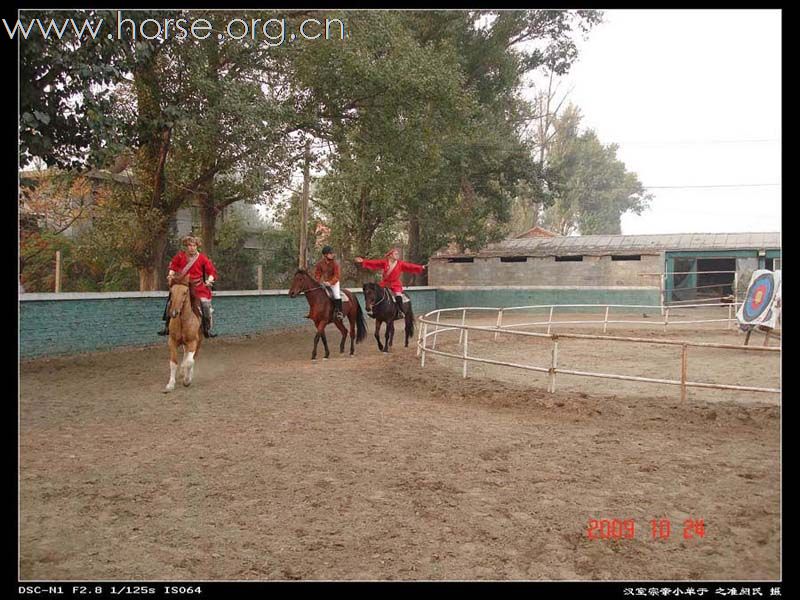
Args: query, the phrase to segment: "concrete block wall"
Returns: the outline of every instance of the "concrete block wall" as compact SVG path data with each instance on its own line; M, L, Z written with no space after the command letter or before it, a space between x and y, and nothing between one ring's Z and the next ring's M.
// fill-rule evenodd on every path
M24 294L20 295L19 342L20 357L24 358L95 351L121 347L166 344L165 338L158 336L157 332L163 324L161 320L167 296L166 292L128 292L124 293L88 293ZM309 305L304 297L288 298L288 290L266 290L268 291L217 292L214 299L215 317L214 329L221 336L247 334L307 325L311 322L304 318ZM409 291L416 314L422 314L436 308L436 289L424 287L410 287ZM350 290L355 292L363 309L363 295L360 290ZM365 315L368 325L372 319Z
M484 258L476 257L472 263L451 263L444 259L434 259L430 261L429 285L436 287L445 286L601 286L659 286L659 276L650 274L663 272L663 255L641 255L641 261L615 261L609 256L583 256L583 261L556 261L554 257L527 257L527 262L502 262L499 257Z

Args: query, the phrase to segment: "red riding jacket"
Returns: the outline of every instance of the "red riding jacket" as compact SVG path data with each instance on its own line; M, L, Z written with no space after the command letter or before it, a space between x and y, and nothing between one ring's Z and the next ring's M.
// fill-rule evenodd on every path
M210 259L205 255L201 253L199 257L188 271L188 274L191 280L195 285L195 293L199 298L209 300L212 298L211 291L205 284L203 280L203 267L205 267L205 277L212 276L217 277L216 269ZM179 251L172 260L169 265L169 269L179 274L190 260L184 251Z
M423 273L424 269L423 265L398 260L393 269L389 272L389 261L386 259L370 260L364 259L361 265L365 268L372 270L383 270L383 278L379 283L380 286L390 288L395 295L403 293L403 286L400 277L401 273L406 272L417 274Z

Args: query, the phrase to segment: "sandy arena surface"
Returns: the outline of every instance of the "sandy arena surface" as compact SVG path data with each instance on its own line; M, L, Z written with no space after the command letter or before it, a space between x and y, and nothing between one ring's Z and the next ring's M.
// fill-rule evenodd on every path
M20 575L21 579L146 580L253 580L654 579L762 580L780 578L780 407L777 395L694 391L681 403L677 387L559 376L557 393L546 393L547 375L470 365L470 378L462 379L460 361L429 355L422 370L414 348L396 344L389 356L378 352L371 334L352 358L338 353L338 334L330 327L331 360L311 362L312 328L291 332L206 341L199 353L193 385L163 395L168 376L168 352L165 346L23 362L20 366ZM560 365L674 378L680 366L679 349L641 346L621 348L566 342L558 349ZM690 378L777 386L778 357L717 351L690 353ZM549 361L549 346L538 340L496 342L487 334L471 340L470 349L503 360ZM634 539L589 539L590 519L634 519ZM735 332L700 332L694 339L742 342ZM652 519L670 520L670 538L652 539ZM705 534L684 538L684 523L702 518ZM456 335L438 345L458 352Z

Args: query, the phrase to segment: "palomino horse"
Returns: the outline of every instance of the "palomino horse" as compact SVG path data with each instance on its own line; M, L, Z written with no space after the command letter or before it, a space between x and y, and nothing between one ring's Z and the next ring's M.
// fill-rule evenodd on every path
M321 338L325 351L325 360L330 356L325 330L327 325L333 322L342 334L339 353L344 352L345 342L348 332L342 320L333 320L333 302L323 288L322 284L314 279L306 270L300 269L295 274L288 295L293 298L302 293L306 296L310 308L308 318L312 319L317 331L314 341L312 360L316 360L318 343ZM366 324L360 304L350 291L342 288L342 292L348 300L342 304L342 312L349 321L350 345L350 355L354 355L354 341L360 343L366 336Z
M165 394L175 389L176 372L178 367L178 349L182 344L184 348L184 358L180 368L184 386L189 386L192 380L195 357L202 340L201 329L201 318L193 308L191 301L189 275L179 279L173 279L170 285L170 298L168 310L170 315L168 341L170 353L170 379L164 390Z
M388 353L394 337L394 321L399 318L394 295L389 289L384 288L373 282L368 282L363 285L366 313L376 319L375 336L380 350ZM414 317L410 301L403 303L403 311L405 315L405 347L408 347L409 340L414 334ZM380 339L380 330L382 322L386 323L385 342L382 346Z

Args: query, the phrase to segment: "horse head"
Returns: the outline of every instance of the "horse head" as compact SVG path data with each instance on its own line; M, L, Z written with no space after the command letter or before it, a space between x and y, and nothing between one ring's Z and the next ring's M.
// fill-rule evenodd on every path
M375 282L368 282L363 284L363 290L365 305L365 311L371 315L373 308L381 299L383 294L382 289Z
M176 318L180 313L185 303L189 299L190 283L188 275L178 278L173 278L170 282L170 291L169 314L171 318Z
M289 296L293 298L309 290L313 286L314 281L310 274L304 269L298 269L295 274L289 290Z

